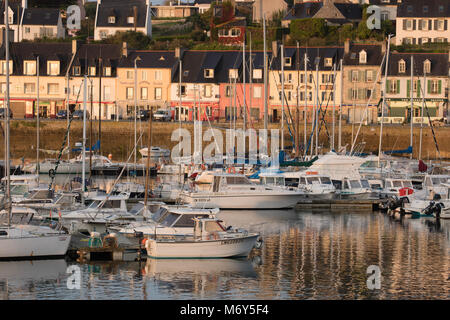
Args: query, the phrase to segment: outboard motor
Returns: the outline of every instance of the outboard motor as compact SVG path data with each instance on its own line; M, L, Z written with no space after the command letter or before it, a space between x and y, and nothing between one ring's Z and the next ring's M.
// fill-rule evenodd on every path
M435 214L436 217L439 218L442 210L443 207L444 209L444 205L440 202L432 201L430 201L429 205L424 209L423 209L422 213L426 215L430 215ZM439 197L440 199L440 196Z

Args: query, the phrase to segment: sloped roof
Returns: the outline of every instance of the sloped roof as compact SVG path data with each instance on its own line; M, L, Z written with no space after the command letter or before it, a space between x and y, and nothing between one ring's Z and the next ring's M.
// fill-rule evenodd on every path
M398 5L397 10L397 17L450 17L450 4L448 0L409 0L405 1ZM428 7L426 11L424 11L424 7Z
M316 66L315 62L316 58L320 58L319 65L319 71L329 71L333 70L333 66L325 66L325 58L332 58L334 63L338 64L340 59L342 59L344 51L343 47L311 47L307 48L303 47L298 49L298 52L296 47L286 47L284 57L291 57L291 66L285 66L284 69L287 70L304 70L304 62L305 52L307 55L307 70L315 70ZM274 58L272 63L270 67L274 70L281 70L281 52L278 52L278 56ZM296 65L299 63L299 66Z
M96 26L101 27L134 27L134 23L128 23L127 20L128 17L134 17L134 7L138 8L137 9L137 14L136 27L145 27L146 20L147 8L145 0L131 0L127 1L119 0L103 0L98 7L97 18ZM109 23L108 18L113 15L115 18L115 23Z
M137 66L140 68L173 68L178 60L175 56L175 53L172 51L156 51L138 50L129 52L127 57L122 57L118 66L120 68L134 68L134 61L138 56L141 60L137 61Z
M367 45L351 44L349 53L344 55L343 64L346 65L356 65L375 66L379 66L383 59L384 54L382 51L382 45ZM362 50L366 51L367 55L367 63L363 64L359 64L359 54Z
M423 70L424 62L428 59L431 63L431 72L426 76L436 76L447 77L449 68L448 53L391 53L389 57L389 61L388 76L403 76L410 77L411 71L411 58L413 55L413 77L423 76ZM406 68L405 73L400 73L398 65L401 60L405 60L405 66Z

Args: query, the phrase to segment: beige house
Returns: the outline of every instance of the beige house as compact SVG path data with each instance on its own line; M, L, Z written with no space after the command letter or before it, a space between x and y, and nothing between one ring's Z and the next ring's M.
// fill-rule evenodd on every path
M342 90L343 98L343 118L346 118L348 122L357 123L364 121L364 123L375 123L377 120L377 115L381 96L380 92L382 80L382 71L380 70L383 57L386 51L385 45L353 45L347 40L344 47L343 74L343 86ZM366 108L369 109L366 115Z
M283 0L255 0L253 4L253 21L262 21L262 20L265 15L266 20L271 19L272 15L277 12L283 10L287 10L287 3Z
M200 11L197 5L183 4L176 4L170 1L170 5L164 5L152 6L152 9L155 14L155 17L160 18L185 18L190 16Z
M117 69L117 103L122 113L122 118L129 118L134 117L135 102L139 110L153 108L161 108L170 107L170 95L172 70L177 60L174 55L174 52L162 51L131 51L122 59Z

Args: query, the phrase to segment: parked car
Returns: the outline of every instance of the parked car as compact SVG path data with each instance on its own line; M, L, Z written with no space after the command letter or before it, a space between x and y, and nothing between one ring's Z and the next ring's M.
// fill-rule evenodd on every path
M172 119L171 111L166 109L158 109L153 115L153 119L156 121L171 121Z
M56 116L57 119L67 119L67 110L59 110Z
M73 119L83 119L83 110L75 110L72 115ZM90 116L88 111L86 111L86 119L90 119Z
M137 116L137 119L139 119L143 121L147 121L149 119L150 115L150 111L148 110L140 110Z
M4 118L5 112L5 108L0 108L0 118ZM10 109L10 113L9 117L12 118L13 118L13 114L11 110Z

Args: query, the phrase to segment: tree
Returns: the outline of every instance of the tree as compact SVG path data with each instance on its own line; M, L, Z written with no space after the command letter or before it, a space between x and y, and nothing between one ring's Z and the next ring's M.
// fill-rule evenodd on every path
M322 38L326 36L327 31L327 27L326 23L324 19L316 19L309 18L305 19L298 19L291 21L290 26L290 35L293 40L299 40L305 41L309 39L309 38L318 37Z
M121 44L126 41L129 47L137 50L141 50L148 49L151 43L151 39L142 32L128 31L123 32L118 32L114 35L102 40L103 43L110 43Z

